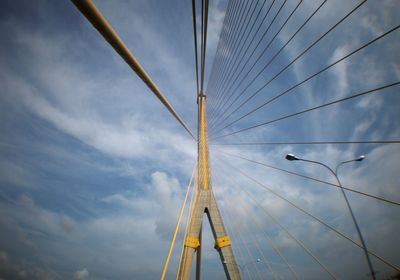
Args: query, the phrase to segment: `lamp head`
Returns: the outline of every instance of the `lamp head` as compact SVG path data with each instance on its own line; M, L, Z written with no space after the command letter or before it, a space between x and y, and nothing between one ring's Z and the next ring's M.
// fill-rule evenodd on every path
M298 160L300 159L298 158L294 155L295 154L288 153L290 154L287 154L285 158L287 158L285 159L291 161Z
M356 160L357 161L363 161L361 160L365 159L365 155L363 155L359 156Z

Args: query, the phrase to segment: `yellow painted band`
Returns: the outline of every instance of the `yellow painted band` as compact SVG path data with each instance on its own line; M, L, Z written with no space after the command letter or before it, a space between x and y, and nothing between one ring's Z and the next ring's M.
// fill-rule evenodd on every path
M198 238L188 236L185 241L185 246L188 247L196 249L197 248L200 246L200 243Z
M218 249L231 245L231 242L229 236L224 236L217 238L215 242L215 248Z

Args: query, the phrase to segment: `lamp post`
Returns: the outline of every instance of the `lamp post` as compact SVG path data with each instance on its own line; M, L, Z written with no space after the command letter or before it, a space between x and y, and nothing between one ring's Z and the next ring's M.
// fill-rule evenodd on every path
M354 162L358 162L362 161L366 156L362 155L357 158L350 160L344 161L339 163L336 167L334 172L330 167L325 164L321 162L300 158L292 154L287 154L285 158L290 161L297 161L295 160L301 161L308 162L320 165L328 169L334 176L342 193L356 229L363 248L372 279L375 280L376 278L371 261L369 257L368 251L363 237L355 216L345 192L339 179L337 173L340 166L347 163Z

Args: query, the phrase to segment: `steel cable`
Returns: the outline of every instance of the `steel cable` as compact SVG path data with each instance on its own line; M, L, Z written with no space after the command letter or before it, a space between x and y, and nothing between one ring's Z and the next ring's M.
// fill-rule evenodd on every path
M193 26L194 42L194 46L195 62L196 72L195 70L196 76L196 88L197 90L196 95L200 94L199 93L199 83L198 64L198 59L197 40L197 32L196 15L195 0L192 0L192 16Z
M224 39L227 32L225 27L230 16L230 12L232 7L231 5L234 1L229 1L224 18L221 30L219 34L218 40L218 44L215 53L211 68L211 72L208 81L207 88L206 92L208 93L213 82L214 72L216 71L216 67L218 67L218 64L220 60L220 55L222 43Z
M375 140L371 141L313 141L291 142L257 142L249 143L251 142L233 143L211 143L208 145L217 146L247 146L268 145L323 145L332 144L336 145L347 144L400 144L400 140L378 140L374 141Z
M247 10L248 5L249 1L247 1L245 6L242 10L238 19L235 23L234 28L233 26L234 33L232 33L233 35L228 43L224 57L223 63L221 67L217 81L219 81L224 74L228 63L229 59L226 59L226 57L231 56L231 51L237 43L240 37L240 33L244 25L243 21L244 21L243 17L246 13L245 19L247 15L249 10ZM216 90L220 86L220 82L216 84ZM239 25L239 29L237 29L238 27Z
M256 37L256 36L258 33L258 32L263 25L264 22L269 14L270 11L276 0L273 0L270 5L267 11L258 27L246 49L244 53L246 53ZM217 102L219 102L219 95L217 95ZM263 5L262 8L264 7ZM219 82L219 79L218 80Z
M256 9L258 1L252 0L251 0L250 4L248 8L244 17L244 23L240 25L238 33L238 40L236 40L231 49L233 50L232 54L231 55L232 58L235 58L237 54L237 45L240 45L242 42L247 29L253 15ZM222 73L222 76L215 91L218 93L220 87L228 70L229 70L232 59L228 59L227 62L224 73ZM249 14L250 10L253 5L253 3L256 3L253 8L250 17Z
M271 78L261 87L253 93L238 106L232 111L228 114L228 118L230 116L246 104L253 98L258 94L268 85L278 77L284 72L299 59L311 49L319 42L338 26L348 18L363 5L368 1L364 0L355 7L348 13L331 27L326 32L310 45L303 51L292 60L283 68ZM256 79L252 79L252 80L240 93L237 97L235 102L230 104L229 107L232 107L234 103L243 95L250 86ZM256 77L257 77L268 67L269 63L267 63L259 72Z
M247 161L272 169L276 170L292 175L307 179L321 183L339 188L340 188L340 186L336 184L325 181L301 174L281 168L254 160L238 155L233 154L221 151L217 151L217 152ZM396 202L385 198L376 196L368 193L363 192L353 189L345 187L342 186L342 188L348 191L355 193L381 201L395 205L400 206L400 202Z
M263 50L258 56L255 60L255 61L247 73L250 73L261 59L272 44L275 40L282 30L286 25L300 6L303 2L303 0L302 0L298 2L298 3L289 15L275 34L271 39ZM228 99L224 102L224 105L225 105L230 101L233 96L233 94L231 94ZM222 110L224 106L222 106L221 107L221 112ZM251 60L247 60L246 63L250 61ZM231 87L233 84L234 83L231 83ZM229 89L226 91L229 92ZM246 78L247 76L243 77Z
M358 247L362 249L363 249L363 246L362 246L352 239L341 232L337 230L322 220L318 218L294 203L282 196L277 193L270 188L250 176L239 169L225 162L224 163L226 164L237 171L245 177L249 179L254 182L261 187L267 190L271 193L283 200L289 204L303 213L307 215L328 228L333 231L340 236L349 241ZM369 250L367 252L371 255L377 258L383 262L387 265L399 272L400 272L400 268L381 257L373 252ZM243 191L250 195L246 190L242 188Z
M273 61L286 47L296 36L304 27L317 13L327 1L328 0L325 0L320 4L306 20L286 42L275 54L267 63L266 65L268 65L273 62ZM213 129L214 129L219 125L225 121L231 114L230 114L224 118L223 118L228 109L236 102L239 97L240 99L240 93L223 111L221 114L221 119L220 123L216 124L213 125ZM242 77L239 82L235 89L232 92L232 96L237 90L240 86L244 80L251 71L251 70L255 65L257 61L255 61L255 62L252 66L249 71L246 72L245 76ZM235 83L238 79L240 75L244 70L244 69L245 64L240 70L235 78L235 82L231 84L227 91L231 91L232 88Z
M195 141L195 137L185 122L175 110L168 100L164 95L132 53L102 14L91 0L71 0L73 3L88 20L98 31L103 37L124 60L130 67L156 96L166 108L182 126L190 135Z
M248 62L255 52L265 37L268 33L270 29L280 13L287 2L287 0L284 0L273 18L269 24L267 28L264 32L257 44L248 58L247 62ZM221 94L222 97L221 96L220 102L218 106L223 106L224 102L226 98L223 98L226 94L224 96L222 92ZM211 124L212 127L213 123L213 121ZM244 55L242 56L244 57Z
M342 98L323 104L304 110L281 117L265 122L242 129L226 134L218 136L210 139L213 140L233 135L256 128L267 125L286 119L300 115L329 106L355 98L369 94L376 93L378 93L385 89L396 86L400 84L400 81L392 83L369 90L365 91L349 96Z
M269 104L274 101L290 92L294 89L307 82L313 78L317 76L339 63L347 59L353 55L366 48L381 39L392 33L400 28L400 25L397 26L384 33L349 53L320 70L304 79L300 82L294 85L273 97L266 101L260 105L253 109L221 128L217 133L248 116Z

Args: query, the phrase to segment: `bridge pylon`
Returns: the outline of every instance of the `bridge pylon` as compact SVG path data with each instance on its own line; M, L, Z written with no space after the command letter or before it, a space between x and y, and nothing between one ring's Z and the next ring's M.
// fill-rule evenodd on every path
M206 97L202 92L198 97L198 177L197 194L195 198L193 210L186 237L184 241L184 249L182 253L181 261L178 272L177 279L189 279L194 254L197 253L197 262L196 279L200 279L200 263L202 244L201 245L202 224L204 213L207 215L215 241L215 248L218 252L227 278L234 280L241 279L238 265L237 264L231 246L231 242L224 226L222 218L212 189L210 167L208 144L207 116L206 111Z

